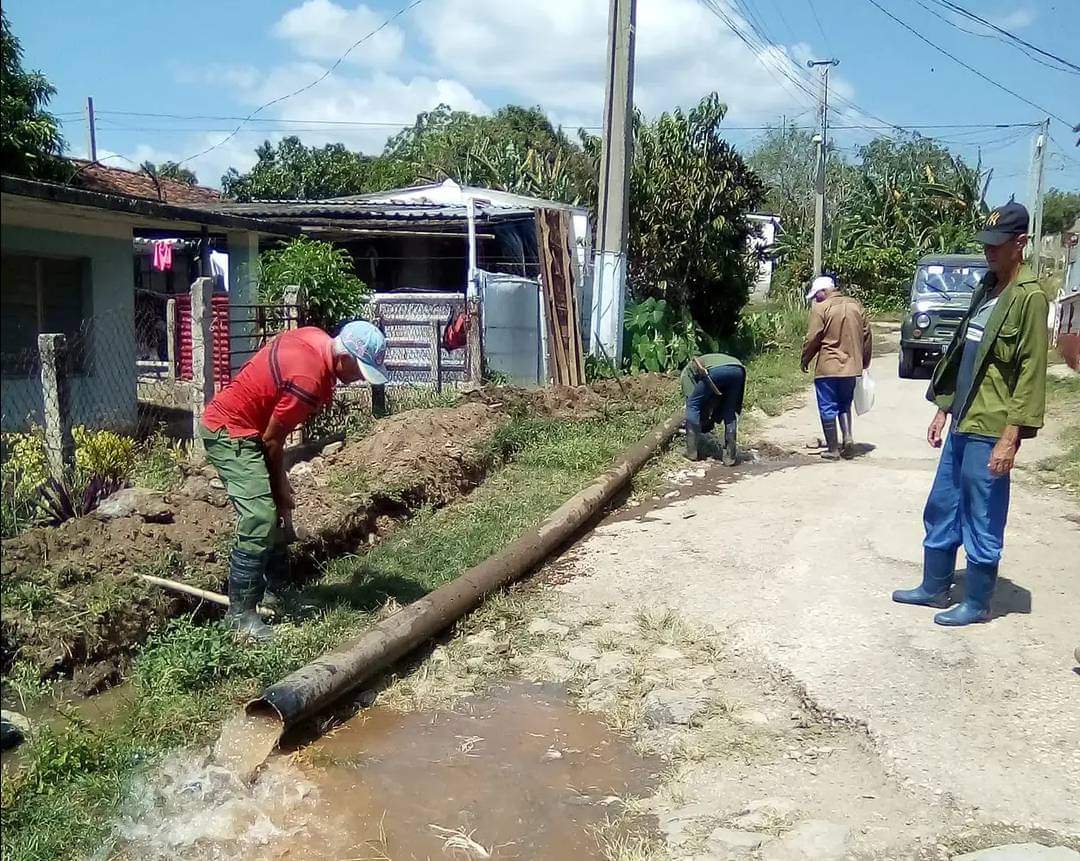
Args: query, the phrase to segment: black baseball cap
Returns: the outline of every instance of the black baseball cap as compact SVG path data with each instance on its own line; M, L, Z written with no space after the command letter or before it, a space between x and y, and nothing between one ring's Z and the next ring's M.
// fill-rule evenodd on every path
M995 246L1002 244L1022 234L1027 234L1029 227L1029 214L1024 205L1011 201L994 209L987 215L983 227L975 236L975 241L981 244Z

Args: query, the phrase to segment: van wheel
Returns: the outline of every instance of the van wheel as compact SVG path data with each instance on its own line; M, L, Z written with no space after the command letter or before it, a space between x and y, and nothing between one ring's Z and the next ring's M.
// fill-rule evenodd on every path
M914 378L915 374L915 354L914 350L901 347L899 355L899 378L908 379Z

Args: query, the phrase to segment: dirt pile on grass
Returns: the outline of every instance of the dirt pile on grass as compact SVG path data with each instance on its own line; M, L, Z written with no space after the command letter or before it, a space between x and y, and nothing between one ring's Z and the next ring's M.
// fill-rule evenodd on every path
M171 515L168 523L133 515L105 521L89 515L53 528L37 528L2 543L2 618L0 622L0 667L6 675L18 661L22 671L49 677L97 665L84 682L90 688L113 676L130 651L170 617L188 611L219 613L218 607L203 607L137 578L140 573L164 577L218 592L224 591L234 515L223 492L211 486L212 469L191 472L182 489L159 500ZM299 505L294 518L302 537L292 549L294 575L302 580L316 575L325 560L373 543L421 507L443 507L482 482L494 459L490 442L500 426L514 418L597 419L613 410L654 408L667 402L675 388L672 378L646 374L621 381L604 381L593 387L541 389L491 388L473 392L452 408L409 411L377 422L369 435L358 441L324 447L324 454L292 468L290 475Z
M539 389L528 389L512 387L484 388L466 395L466 401L491 405L514 415L541 416L554 418L583 420L601 418L614 409L650 409L660 407L672 402L678 383L671 375L655 374L644 374L600 381L589 386L575 387L555 386Z
M89 515L52 528L38 528L4 541L0 574L3 582L0 657L5 674L17 659L44 675L63 673L84 664L119 660L164 620L192 606L191 601L161 590L134 576L144 572L223 592L234 517L224 493L209 486L208 472L191 474L181 491L163 496L172 522L147 522L137 515L106 521ZM480 404L464 404L450 409L412 411L379 422L370 436L294 468L292 478L298 503L295 520L305 537L293 549L296 571L302 578L327 557L362 546L422 505L442 506L481 481L489 464L484 445L507 415L496 408Z

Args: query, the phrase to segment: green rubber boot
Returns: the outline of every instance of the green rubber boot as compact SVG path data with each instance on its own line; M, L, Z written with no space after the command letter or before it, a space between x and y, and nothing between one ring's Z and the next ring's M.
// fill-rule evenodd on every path
M287 546L280 546L271 550L268 559L265 578L266 582L265 590L260 602L260 606L273 612L280 612L284 602L284 597L292 587L291 570Z
M226 617L226 623L243 636L258 643L270 640L274 634L273 630L263 622L257 612L257 608L265 590L265 554L256 554L236 548L231 553L228 586L230 604Z
M686 427L686 443L685 458L691 461L699 461L703 455L704 443L703 434L700 425L694 424L687 422Z

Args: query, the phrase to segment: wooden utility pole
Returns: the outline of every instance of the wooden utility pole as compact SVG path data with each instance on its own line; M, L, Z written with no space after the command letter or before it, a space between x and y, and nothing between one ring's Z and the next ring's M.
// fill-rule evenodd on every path
M607 358L617 366L621 360L626 288L628 217L628 187L633 153L632 124L634 52L636 17L636 0L610 0L608 29L607 74L596 232L597 236L591 316L591 351L596 355Z
M1049 137L1049 129L1050 121L1048 117L1040 124L1036 138L1033 159L1033 190L1032 207L1033 229L1032 233L1033 265L1036 278L1040 276L1042 258L1041 249L1043 218L1043 204L1045 189L1044 185L1045 171L1045 152Z
M86 105L86 115L88 142L88 157L91 162L97 162L96 124L93 97L88 95Z
M821 87L819 101L820 129L817 138L817 150L815 182L815 215L814 238L814 277L823 273L823 240L825 217L825 198L828 134L828 77L830 68L839 65L838 59L808 60L806 65L811 69L821 67Z

